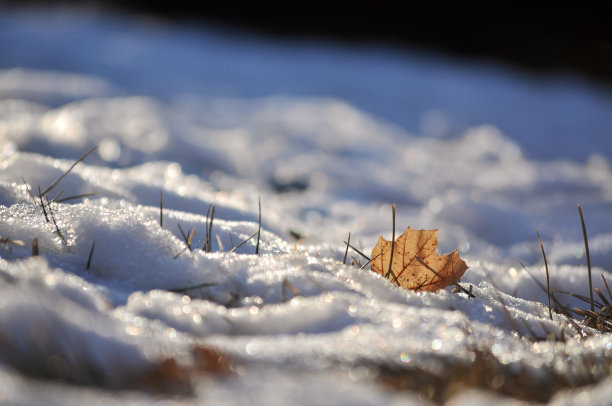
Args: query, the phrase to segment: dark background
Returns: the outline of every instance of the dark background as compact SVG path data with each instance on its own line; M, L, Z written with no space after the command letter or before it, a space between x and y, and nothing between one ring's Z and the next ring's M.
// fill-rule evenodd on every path
M413 2L388 0L316 1L254 1L248 2L222 1L211 2L203 1L169 0L156 2L132 0L85 1L71 0L58 1L0 0L4 7L68 6L153 16L169 22L199 21L287 37L308 37L355 43L378 43L453 54L462 57L499 61L537 72L572 72L596 81L612 83L612 5L581 6L556 4L549 7L519 7L501 2L490 2L487 6L434 1Z

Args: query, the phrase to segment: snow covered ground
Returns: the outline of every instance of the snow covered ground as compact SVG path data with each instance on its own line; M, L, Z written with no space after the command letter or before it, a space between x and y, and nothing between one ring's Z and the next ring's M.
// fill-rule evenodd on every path
M549 318L546 294L522 266L543 284L547 280L535 229L541 234L550 266L551 288L589 296L583 238L576 203L583 207L589 239L594 286L607 293L601 274L612 282L612 137L612 90L584 83L570 76L536 77L503 68L381 48L352 48L308 42L287 42L194 27L172 27L154 21L47 11L2 13L0 28L0 399L13 404L149 404L163 400L169 404L413 404L437 402L488 404L503 395L555 404L607 404L612 393L608 377L612 358L612 339L588 327L579 327L561 313ZM352 244L369 256L379 235L391 239L391 204L397 204L397 230L440 227L440 251L458 250L470 267L461 281L476 297L451 292L423 293L402 290L367 269L358 269L366 261L351 249L345 266L341 264L349 231ZM48 187L94 144L99 146L48 194L48 200L95 192L95 196L50 205L47 214L30 195ZM215 204L210 253L200 249L206 241L207 209ZM231 253L229 250L258 232L259 201L262 229L258 256L255 237ZM586 303L558 292L562 304L588 308ZM189 251L178 226L187 234L195 227ZM160 190L163 194L163 223L160 228ZM39 256L33 256L33 239L37 239Z

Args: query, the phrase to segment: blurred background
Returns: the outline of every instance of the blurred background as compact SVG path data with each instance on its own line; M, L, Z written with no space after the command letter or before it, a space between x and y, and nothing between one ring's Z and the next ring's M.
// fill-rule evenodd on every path
M604 2L596 4L558 3L551 7L519 7L511 2L494 3L488 5L438 1L410 2L395 0L310 1L306 2L264 1L251 2L178 0L162 2L135 0L59 0L2 0L0 4L6 8L66 7L152 16L170 22L199 22L258 32L285 38L306 38L346 42L354 44L376 44L446 53L464 58L498 61L536 72L571 72L606 84L612 82L612 4Z
M612 27L609 23L612 5L583 6L558 4L548 8L523 8L501 3L487 6L440 2L410 2L383 0L283 2L277 1L239 2L197 2L178 0L167 2L124 1L52 1L0 0L0 70L17 68L85 74L107 79L125 94L145 95L174 102L187 96L249 100L274 96L333 98L415 135L445 138L457 136L474 126L490 124L519 145L525 157L535 159L570 159L584 162L595 155L612 160ZM42 100L57 107L62 101Z

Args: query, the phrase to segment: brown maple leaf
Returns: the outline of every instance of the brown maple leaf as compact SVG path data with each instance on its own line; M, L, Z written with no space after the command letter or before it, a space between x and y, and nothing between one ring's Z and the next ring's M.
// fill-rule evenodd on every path
M416 290L435 291L456 283L469 267L459 256L457 250L445 255L437 255L436 250L438 243L437 234L439 229L431 230L414 230L407 226L406 230L396 241L392 251L392 242L384 239L381 235L372 252L371 270L387 277L394 283L407 289ZM391 268L389 264L392 256L392 263Z

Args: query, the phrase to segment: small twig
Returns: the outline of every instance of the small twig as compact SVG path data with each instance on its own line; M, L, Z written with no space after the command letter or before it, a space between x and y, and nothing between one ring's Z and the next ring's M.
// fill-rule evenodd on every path
M390 259L388 271L386 275L384 276L388 279L390 275L393 275L394 279L396 279L395 275L392 270L394 251L395 239L396 217L396 207L394 203L392 206L392 221L393 225L392 232L392 237L391 246Z
M586 228L582 211L580 204L577 205L580 217L582 228L586 254L587 260L588 273L589 285L589 293L591 302L590 305L590 311L594 311L593 297L593 293L591 273L591 265Z
M346 265L346 261L349 247L351 234L349 231L348 235L348 239L346 243L346 248L343 259L343 264Z
M94 251L95 245L95 240L94 240L91 247L88 258L86 266L86 269L90 269L92 259Z
M257 240L255 252L256 255L259 255L260 240L261 230L261 199L259 196L258 205L259 208L258 225Z
M38 238L34 238L32 241L32 256L38 256L39 254Z
M550 320L553 320L551 307L550 288L549 270L546 257L545 252L542 241L539 234L538 230L536 228L536 232L541 249L544 260L546 273L547 287L547 292L548 304L549 314Z
M95 145L78 159L77 161L72 164L72 166L57 179L46 189L42 192L42 196L46 196L63 178L69 174L78 163L82 161L92 152L97 148L97 145Z

